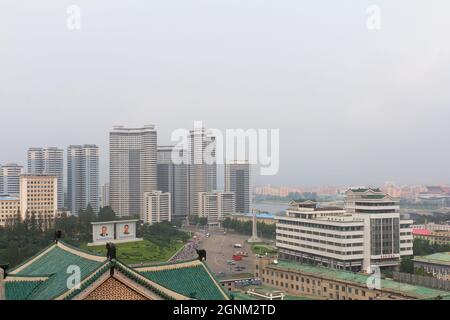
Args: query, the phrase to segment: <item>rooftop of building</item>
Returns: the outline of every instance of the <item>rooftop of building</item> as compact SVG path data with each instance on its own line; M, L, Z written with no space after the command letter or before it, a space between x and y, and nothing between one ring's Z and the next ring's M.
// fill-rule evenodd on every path
M298 263L282 260L278 260L278 264L272 264L269 266L276 269L297 271L317 277L335 281L340 281L365 286L367 286L367 282L370 275L359 273L344 271ZM381 289L389 290L400 294L419 299L433 299L439 297L450 296L450 292L425 287L402 283L389 279L381 279Z
M435 264L446 265L450 266L450 252L443 252L441 253L436 253L425 256L418 256L414 257L414 261L430 263Z
M381 189L377 188L349 188L351 189L347 190L355 193L364 193L370 191L380 193L378 192L382 192Z
M225 300L229 297L207 266L198 260L192 260L173 263L165 263L137 268L130 267L118 260L109 260L105 257L93 254L60 241L51 245L13 269L7 271L7 277L4 279L6 300L39 300L72 299L83 293L87 288L92 286L113 267L132 282L147 289L163 299L188 299L211 300ZM69 289L67 283L68 271L70 266L78 266L80 270L80 287Z

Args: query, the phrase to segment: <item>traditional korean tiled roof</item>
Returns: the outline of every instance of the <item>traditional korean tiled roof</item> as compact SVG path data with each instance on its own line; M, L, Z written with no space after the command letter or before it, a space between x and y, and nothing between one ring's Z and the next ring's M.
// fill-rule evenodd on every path
M110 261L105 257L94 255L59 241L46 248L20 265L7 272L8 275L5 280L5 298L13 300L43 300L66 299L79 299L84 293L93 288L109 273L111 268L115 269L130 282L138 286L149 295L163 299L178 299L182 300L195 299L222 300L230 298L218 281L203 262L196 260L174 263L165 263L137 268L132 268L117 260ZM73 271L69 270L72 265L80 268L80 287L68 289L67 279Z
M205 264L197 260L190 261L179 263L140 268L136 269L145 277L158 284L166 288L168 288L192 299L207 300L220 300L229 299L227 294L212 273Z

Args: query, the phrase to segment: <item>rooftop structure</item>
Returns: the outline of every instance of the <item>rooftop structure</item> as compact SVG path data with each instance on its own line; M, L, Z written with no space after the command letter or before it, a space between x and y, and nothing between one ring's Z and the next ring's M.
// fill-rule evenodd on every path
M229 297L204 263L197 260L185 261L177 263L166 263L132 268L117 260L91 254L61 242L51 245L20 265L8 271L6 278L0 277L0 288L4 288L0 296L8 300L176 300L227 300ZM81 281L79 287L69 285L67 271L70 266L79 266Z

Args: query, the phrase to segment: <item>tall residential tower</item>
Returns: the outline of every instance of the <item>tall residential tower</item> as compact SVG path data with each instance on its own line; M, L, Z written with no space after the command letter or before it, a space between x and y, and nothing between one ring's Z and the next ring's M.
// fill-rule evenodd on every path
M99 148L95 145L72 145L68 147L67 154L67 176L68 184L67 193L69 210L71 210L73 214L77 214L80 209L86 209L89 203L95 212L98 212L99 208Z
M225 167L225 191L235 193L236 211L238 213L250 213L251 199L251 190L250 179L251 175L249 162L245 161L234 161L236 162L227 163Z
M217 189L216 148L215 143L216 145L215 137L207 133L207 131L203 128L197 128L191 130L188 138L189 148L189 190L190 194L189 198L190 204L189 208L190 214L199 215L201 211L200 204L200 199L201 193L210 192Z
M126 128L122 126L115 126L110 133L110 205L118 217L138 215L142 218L144 217L143 202L143 193L157 190L157 133L154 125L147 125L141 128Z

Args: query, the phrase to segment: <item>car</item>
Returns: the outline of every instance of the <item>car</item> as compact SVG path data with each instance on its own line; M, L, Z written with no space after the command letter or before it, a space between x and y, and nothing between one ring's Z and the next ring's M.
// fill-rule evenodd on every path
M236 248L242 248L242 244L236 243L236 245L235 243L233 247Z

